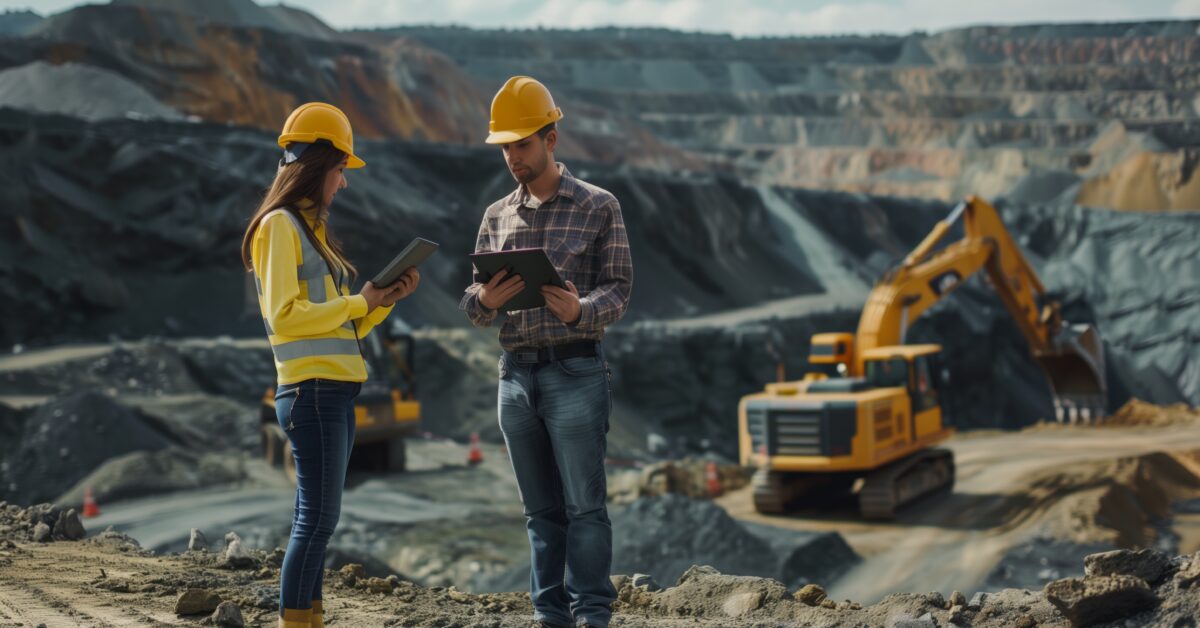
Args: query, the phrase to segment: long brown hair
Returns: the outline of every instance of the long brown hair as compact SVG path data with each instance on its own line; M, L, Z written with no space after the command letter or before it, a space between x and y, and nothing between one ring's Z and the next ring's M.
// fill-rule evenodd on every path
M326 235L328 247L322 246L300 212L297 203L306 200L316 203L319 209L317 221L325 221L328 207L319 207L324 198L324 182L328 172L342 165L347 155L326 142L318 142L308 147L295 162L280 166L275 178L252 217L244 234L241 250L242 260L246 271L253 271L251 251L254 236L264 216L275 209L284 208L296 215L305 232L305 235L321 255L333 275L338 265L348 270L353 282L357 277L357 270L344 254L340 243L327 228Z

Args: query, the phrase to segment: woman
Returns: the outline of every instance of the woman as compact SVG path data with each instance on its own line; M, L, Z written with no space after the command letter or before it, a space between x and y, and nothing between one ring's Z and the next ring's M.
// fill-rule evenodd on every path
M413 268L392 286L378 287L368 281L356 296L349 291L357 272L325 225L336 192L347 187L343 170L366 165L353 152L352 129L343 111L324 103L308 103L295 110L287 120L278 141L284 152L276 177L246 229L242 246L242 262L255 276L260 306L277 367L276 414L289 439L296 465L297 493L291 536L281 570L280 626L291 628L323 627L322 586L325 549L339 518L342 492L355 430L354 400L367 376L359 341L388 316L395 302L412 294L419 282L419 273Z

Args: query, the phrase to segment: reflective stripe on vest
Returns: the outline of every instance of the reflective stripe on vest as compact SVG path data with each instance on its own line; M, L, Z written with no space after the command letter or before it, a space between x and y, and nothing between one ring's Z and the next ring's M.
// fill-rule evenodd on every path
M357 341L352 339L332 338L320 338L318 339L299 340L272 346L276 359L281 362L298 358L327 355L341 355L360 356Z
M281 213L289 218L298 236L302 261L297 267L297 281L306 287L308 300L313 303L323 303L329 301L324 279L327 275L333 278L325 261L306 235L304 228L294 214L286 209L277 209L262 217L264 222L276 214ZM298 358L322 355L361 355L357 340L338 338L318 338L292 341L271 346L277 361L281 362ZM256 273L255 278L256 289L261 302L264 296L261 281ZM275 335L268 320L264 316L264 323L268 336ZM356 331L353 322L349 320L340 327L350 331ZM348 286L343 282L341 286L343 291L348 291Z

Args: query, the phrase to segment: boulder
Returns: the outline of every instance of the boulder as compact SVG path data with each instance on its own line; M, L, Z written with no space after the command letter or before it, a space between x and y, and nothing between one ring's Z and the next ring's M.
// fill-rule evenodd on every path
M1160 582L1167 573L1170 566L1170 559L1167 555L1152 549L1129 550L1122 549L1087 555L1084 560L1084 576L1101 576L1124 575L1137 577L1152 585Z
M1068 620L1072 626L1080 627L1120 619L1150 609L1157 605L1158 600L1144 579L1128 575L1090 576L1082 578L1068 578L1049 583L1044 589L1045 596Z
M195 588L189 588L182 592L177 599L174 609L175 615L194 615L212 613L218 608L222 601L219 595L207 589Z

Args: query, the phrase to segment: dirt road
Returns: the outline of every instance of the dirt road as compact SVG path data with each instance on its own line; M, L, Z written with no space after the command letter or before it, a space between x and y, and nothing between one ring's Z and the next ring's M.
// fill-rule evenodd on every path
M754 512L749 488L722 497L720 503L736 518L798 529L838 531L865 560L831 588L830 596L872 602L889 593L966 590L979 585L1004 552L1038 529L1053 524L1070 497L1098 488L1097 480L1112 472L1113 461L1161 451L1200 452L1200 429L1184 427L1163 428L1075 428L1032 430L1017 433L973 434L951 440L947 445L956 454L957 482L952 494L927 498L903 511L896 521L884 524L860 521L849 505L830 512L802 512L787 516L764 516ZM1191 469L1200 477L1200 464Z

